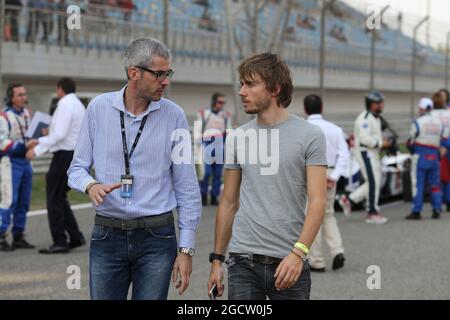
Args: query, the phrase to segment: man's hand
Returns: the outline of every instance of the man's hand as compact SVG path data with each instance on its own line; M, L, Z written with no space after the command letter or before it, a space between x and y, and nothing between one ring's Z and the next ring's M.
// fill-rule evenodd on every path
M36 155L34 151L34 149L29 149L26 153L25 158L26 156L26 159L31 161Z
M88 191L88 194L91 200L95 205L95 206L99 206L103 202L103 198L108 194L114 190L121 187L123 185L120 183L115 183L117 184L108 185L100 184L96 184L90 187Z
M441 157L445 157L446 156L448 151L447 150L445 147L441 147L439 148L440 154Z
M180 295L182 295L184 291L188 288L189 284L190 275L192 271L192 257L188 255L183 253L179 253L176 259L173 267L172 276L172 281L175 283L177 280L179 274L180 279L176 285L176 289L178 289Z
M49 133L49 129L47 128L43 128L42 130L41 128L41 133L43 136L47 136Z
M36 139L32 139L28 141L25 146L26 146L27 151L28 150L33 148L39 144L39 141Z
M327 189L329 189L329 190L334 188L336 185L336 181L332 179L328 178L327 179Z
M211 270L207 286L207 290L208 294L214 284L216 284L218 291L217 297L221 297L223 294L224 290L224 286L222 283L224 275L223 269L220 261L216 260L215 259L212 263Z
M383 148L388 148L392 146L392 144L390 140L385 138L384 140L383 138Z
M276 270L274 277L276 279L275 286L278 291L285 289L290 288L297 282L301 274L303 266L303 260L295 254L291 252L291 253L286 256L279 265Z

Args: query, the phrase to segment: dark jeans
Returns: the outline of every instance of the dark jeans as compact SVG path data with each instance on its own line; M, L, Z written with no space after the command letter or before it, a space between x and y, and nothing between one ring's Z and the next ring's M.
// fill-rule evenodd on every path
M43 41L48 42L49 36L52 32L53 26L53 18L51 14L44 13L38 12L30 12L29 14L28 27L26 39L27 42L33 42L37 41L36 37L38 33L39 29L39 25L42 24L43 34Z
M228 268L228 283L229 287L228 296L228 300L266 300L267 297L272 300L309 300L311 284L311 279L308 261L305 263L299 279L293 287L279 291L276 291L274 275L278 264L264 264L240 257L236 258L232 257L229 261Z
M49 170L46 176L47 205L49 224L54 245L67 246L67 238L66 231L69 236L71 241L76 242L80 241L82 239L82 235L79 229L78 225L67 198L67 193L70 189L68 186L68 179L67 172L73 157L73 151L59 151L54 153Z
M132 300L163 300L167 299L172 269L177 253L177 243L175 229L173 223L165 226L153 228L126 230L96 225L94 226L91 240L90 255L90 292L92 300L126 300L130 284L132 283Z

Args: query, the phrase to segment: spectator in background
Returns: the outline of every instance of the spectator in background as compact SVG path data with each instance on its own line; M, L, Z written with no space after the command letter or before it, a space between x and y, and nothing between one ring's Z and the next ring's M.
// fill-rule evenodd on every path
M134 4L133 5L133 0L118 0L117 6L118 5L123 11L123 17L124 21L129 21L133 12L134 9L136 8Z
M46 254L65 253L72 249L85 244L85 240L79 229L78 225L67 198L67 192L69 192L67 171L72 160L82 121L85 111L84 106L75 94L76 90L76 84L71 78L63 78L58 81L56 89L56 94L59 99L57 107L52 118L48 135L42 137L35 141L36 147L27 151L26 157L30 160L49 152L53 153L52 159L49 170L46 176L46 192L48 217L53 243L49 248L41 249L39 253ZM68 243L66 233L69 235L70 240Z
M217 26L215 21L210 15L208 7L205 7L203 14L199 21L199 28L210 31L217 32Z
M344 33L343 27L342 26L340 27L335 24L331 30L330 29L329 35L338 40L342 42L347 42L348 40Z
M324 120L321 114L323 110L323 104L321 98L316 95L307 95L304 100L304 104L305 112L308 116L308 121L320 127L325 135L327 146L327 161L328 165L327 176L327 202L324 220L310 251L310 259L311 271L325 272L325 262L322 248L322 240L325 239L331 251L333 258L332 269L335 270L342 268L345 260L343 243L334 213L334 207L337 182L341 176L345 174L348 166L350 156L347 143L345 140L343 129L330 122Z
M11 40L12 41L18 41L18 19L20 11L22 8L22 2L19 0L6 0L5 3L6 6L5 11L5 15L6 21L10 23L7 25L5 23L5 40L7 41ZM7 32L7 26L9 27L9 32Z
M443 95L444 99L444 100L446 103L447 108L449 108L450 106L450 94L448 90L443 88L444 89L440 89L439 92Z
M370 91L365 98L365 110L359 114L354 124L355 150L354 151L364 179L364 183L362 184L348 196L344 194L340 197L339 202L345 213L350 214L353 204L358 203L365 199L367 215L366 223L373 224L383 224L389 220L380 214L379 202L379 198L381 190L381 182L382 174L381 170L380 151L384 148L388 148L392 146L392 142L385 138L383 138L381 121L380 117L384 109L384 95L377 91Z
M200 185L203 206L208 205L209 182L212 175L212 185L210 201L210 205L218 205L218 200L222 182L222 175L224 163L224 146L226 135L226 130L232 129L230 113L223 110L226 103L224 94L215 92L211 98L211 107L208 109L201 109L197 115L197 121L201 121L201 132L196 132L195 137L200 137L202 141L197 141L195 145L197 149L196 154L203 158L199 162L204 163L204 173ZM219 156L219 162L212 161Z
M295 41L299 43L302 41L298 39L297 39L296 35L296 31L294 26L288 26L285 31L283 35L285 40L288 41Z
M0 146L3 157L8 156L11 164L12 186L12 199L8 202L12 204L9 207L0 209L1 224L0 229L0 251L10 251L16 249L31 249L35 247L27 242L24 236L27 214L31 200L32 180L32 168L29 160L25 158L26 150L34 146L34 142L28 140L25 136L30 120L30 111L25 108L27 100L27 93L25 87L21 84L10 84L7 88L5 111L0 114ZM6 233L11 223L11 216L13 216L13 226L12 230L13 240L11 246L6 240L7 235Z
M105 4L105 0L89 0L88 13L90 15L103 18L104 16L105 18L105 8L103 7Z
M68 45L69 43L68 35L68 31L66 23L66 14L67 6L66 0L55 0L56 4L56 9L58 12L58 42L59 44Z
M311 17L307 14L302 18L301 14L298 14L296 19L296 23L298 27L303 28L309 30L315 30L316 28L314 24L315 22L313 17Z
M443 147L447 147L447 151L445 155L441 153L440 164L440 179L442 184L443 198L444 202L446 203L447 211L450 211L450 153L447 146ZM431 111L431 114L439 119L442 123L444 130L450 130L450 111L447 107L446 97L440 92L436 92L432 97L432 101L434 105L433 111Z
M52 14L50 10L54 9L55 2L56 0L28 0L29 15L28 22L28 27L26 39L27 42L35 42L39 39L36 39L39 29L39 27L42 23L43 36L42 41L47 42L52 29L53 29Z
M427 185L430 191L430 195L433 212L432 219L439 219L441 213L442 199L442 192L440 184L440 178L439 149L441 144L441 140L448 138L448 131L443 129L443 125L439 118L432 115L433 103L431 99L427 98L422 98L419 103L419 116L415 119L411 125L410 136L407 145L413 155L411 163L411 176L413 192L413 204L411 213L405 218L409 220L417 220L421 219L421 213L423 206L423 198Z

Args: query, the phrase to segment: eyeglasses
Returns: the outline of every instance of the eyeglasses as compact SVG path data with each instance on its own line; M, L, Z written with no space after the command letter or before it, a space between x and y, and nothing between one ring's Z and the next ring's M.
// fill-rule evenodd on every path
M218 101L215 103L220 104L226 104L226 101Z
M141 66L135 66L135 68L138 68L151 73L156 76L156 80L163 81L167 78L171 79L174 73L175 72L171 69L167 71L154 71L145 67Z

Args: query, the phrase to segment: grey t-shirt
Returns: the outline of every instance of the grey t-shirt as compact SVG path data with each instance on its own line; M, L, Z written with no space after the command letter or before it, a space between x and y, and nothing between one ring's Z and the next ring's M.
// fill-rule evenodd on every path
M236 214L233 226L229 252L260 254L279 258L283 258L288 254L299 237L304 224L307 197L306 166L327 166L325 135L320 128L297 116L291 114L285 121L274 126L263 126L257 124L256 119L234 130L228 135L226 143L226 158L225 169L242 169L242 177L240 191L240 207Z

